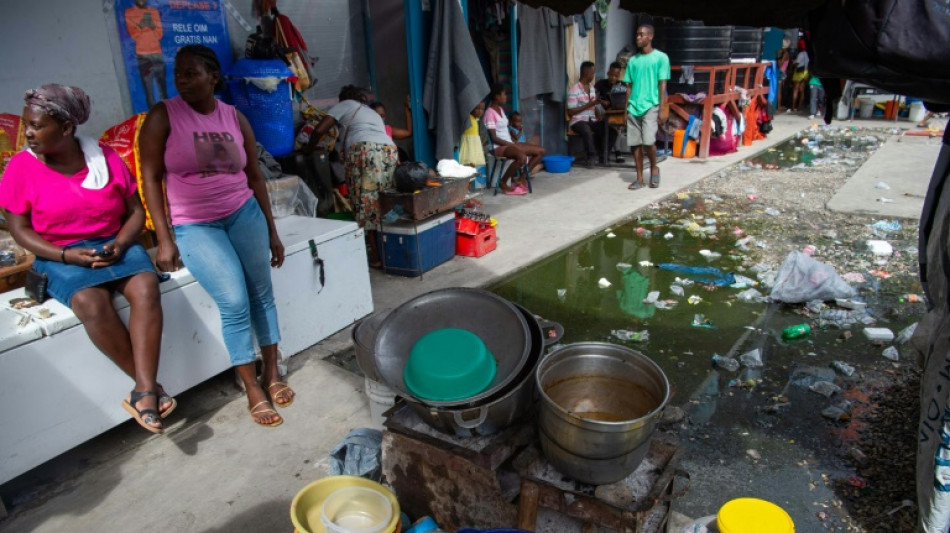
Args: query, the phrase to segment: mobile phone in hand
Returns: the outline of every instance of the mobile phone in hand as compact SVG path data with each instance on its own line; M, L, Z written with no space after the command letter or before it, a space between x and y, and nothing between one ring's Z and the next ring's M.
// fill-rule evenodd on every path
M111 257L114 253L115 252L111 249L102 248L95 250L95 255L99 256L100 257Z

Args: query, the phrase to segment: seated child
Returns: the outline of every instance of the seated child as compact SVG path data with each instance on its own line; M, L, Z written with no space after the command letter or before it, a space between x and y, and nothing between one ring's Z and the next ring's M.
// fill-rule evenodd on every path
M509 131L513 140L518 143L525 143L526 141L523 124L523 120L522 116L519 112L515 111L510 114Z

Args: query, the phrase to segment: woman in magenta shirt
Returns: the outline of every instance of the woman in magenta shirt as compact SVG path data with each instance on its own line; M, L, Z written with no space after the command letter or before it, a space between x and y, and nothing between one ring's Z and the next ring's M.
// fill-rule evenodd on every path
M80 88L51 84L26 92L23 119L29 149L13 156L0 183L0 207L4 208L12 235L19 244L35 254L33 269L47 276L47 293L74 311L93 343L136 383L123 406L144 428L156 434L163 431L162 420L177 406L156 381L163 319L160 303L159 276L143 247L136 242L146 217L129 170L115 152L92 139L76 136L76 127L89 119L90 100ZM129 302L131 310L128 328L123 324L113 305L113 292L120 292Z
M159 102L149 111L139 136L144 195L154 222L159 243L156 260L163 272L177 270L180 259L217 304L221 318L223 338L231 361L243 381L253 421L264 426L278 426L284 421L273 406L287 407L294 401L294 392L280 377L278 369L279 328L269 269L283 265L284 251L273 218L264 179L258 167L256 141L247 119L233 107L216 100L213 92L221 83L220 65L214 51L202 45L187 45L177 52L173 76L179 96ZM260 383L256 377L254 335L259 343L264 366ZM168 217L164 207L163 182L167 191ZM172 227L165 223L170 216Z

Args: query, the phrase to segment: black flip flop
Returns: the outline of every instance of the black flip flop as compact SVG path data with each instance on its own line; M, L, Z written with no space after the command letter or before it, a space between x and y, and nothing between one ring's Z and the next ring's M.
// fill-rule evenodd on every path
M635 181L630 185L628 187L629 190L638 190L644 187L643 183L639 181Z
M658 171L655 174L651 172L650 179L650 187L653 188L658 188L659 186L660 180L660 176L659 169L655 169Z

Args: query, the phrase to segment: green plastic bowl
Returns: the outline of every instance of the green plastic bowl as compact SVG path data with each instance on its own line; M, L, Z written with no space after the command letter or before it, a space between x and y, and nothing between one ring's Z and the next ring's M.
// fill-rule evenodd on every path
M484 391L495 379L497 363L481 339L476 335L468 330L456 328L445 328L432 331L420 338L412 348L404 370L404 381L409 392L420 399L436 401L454 401L471 397Z

